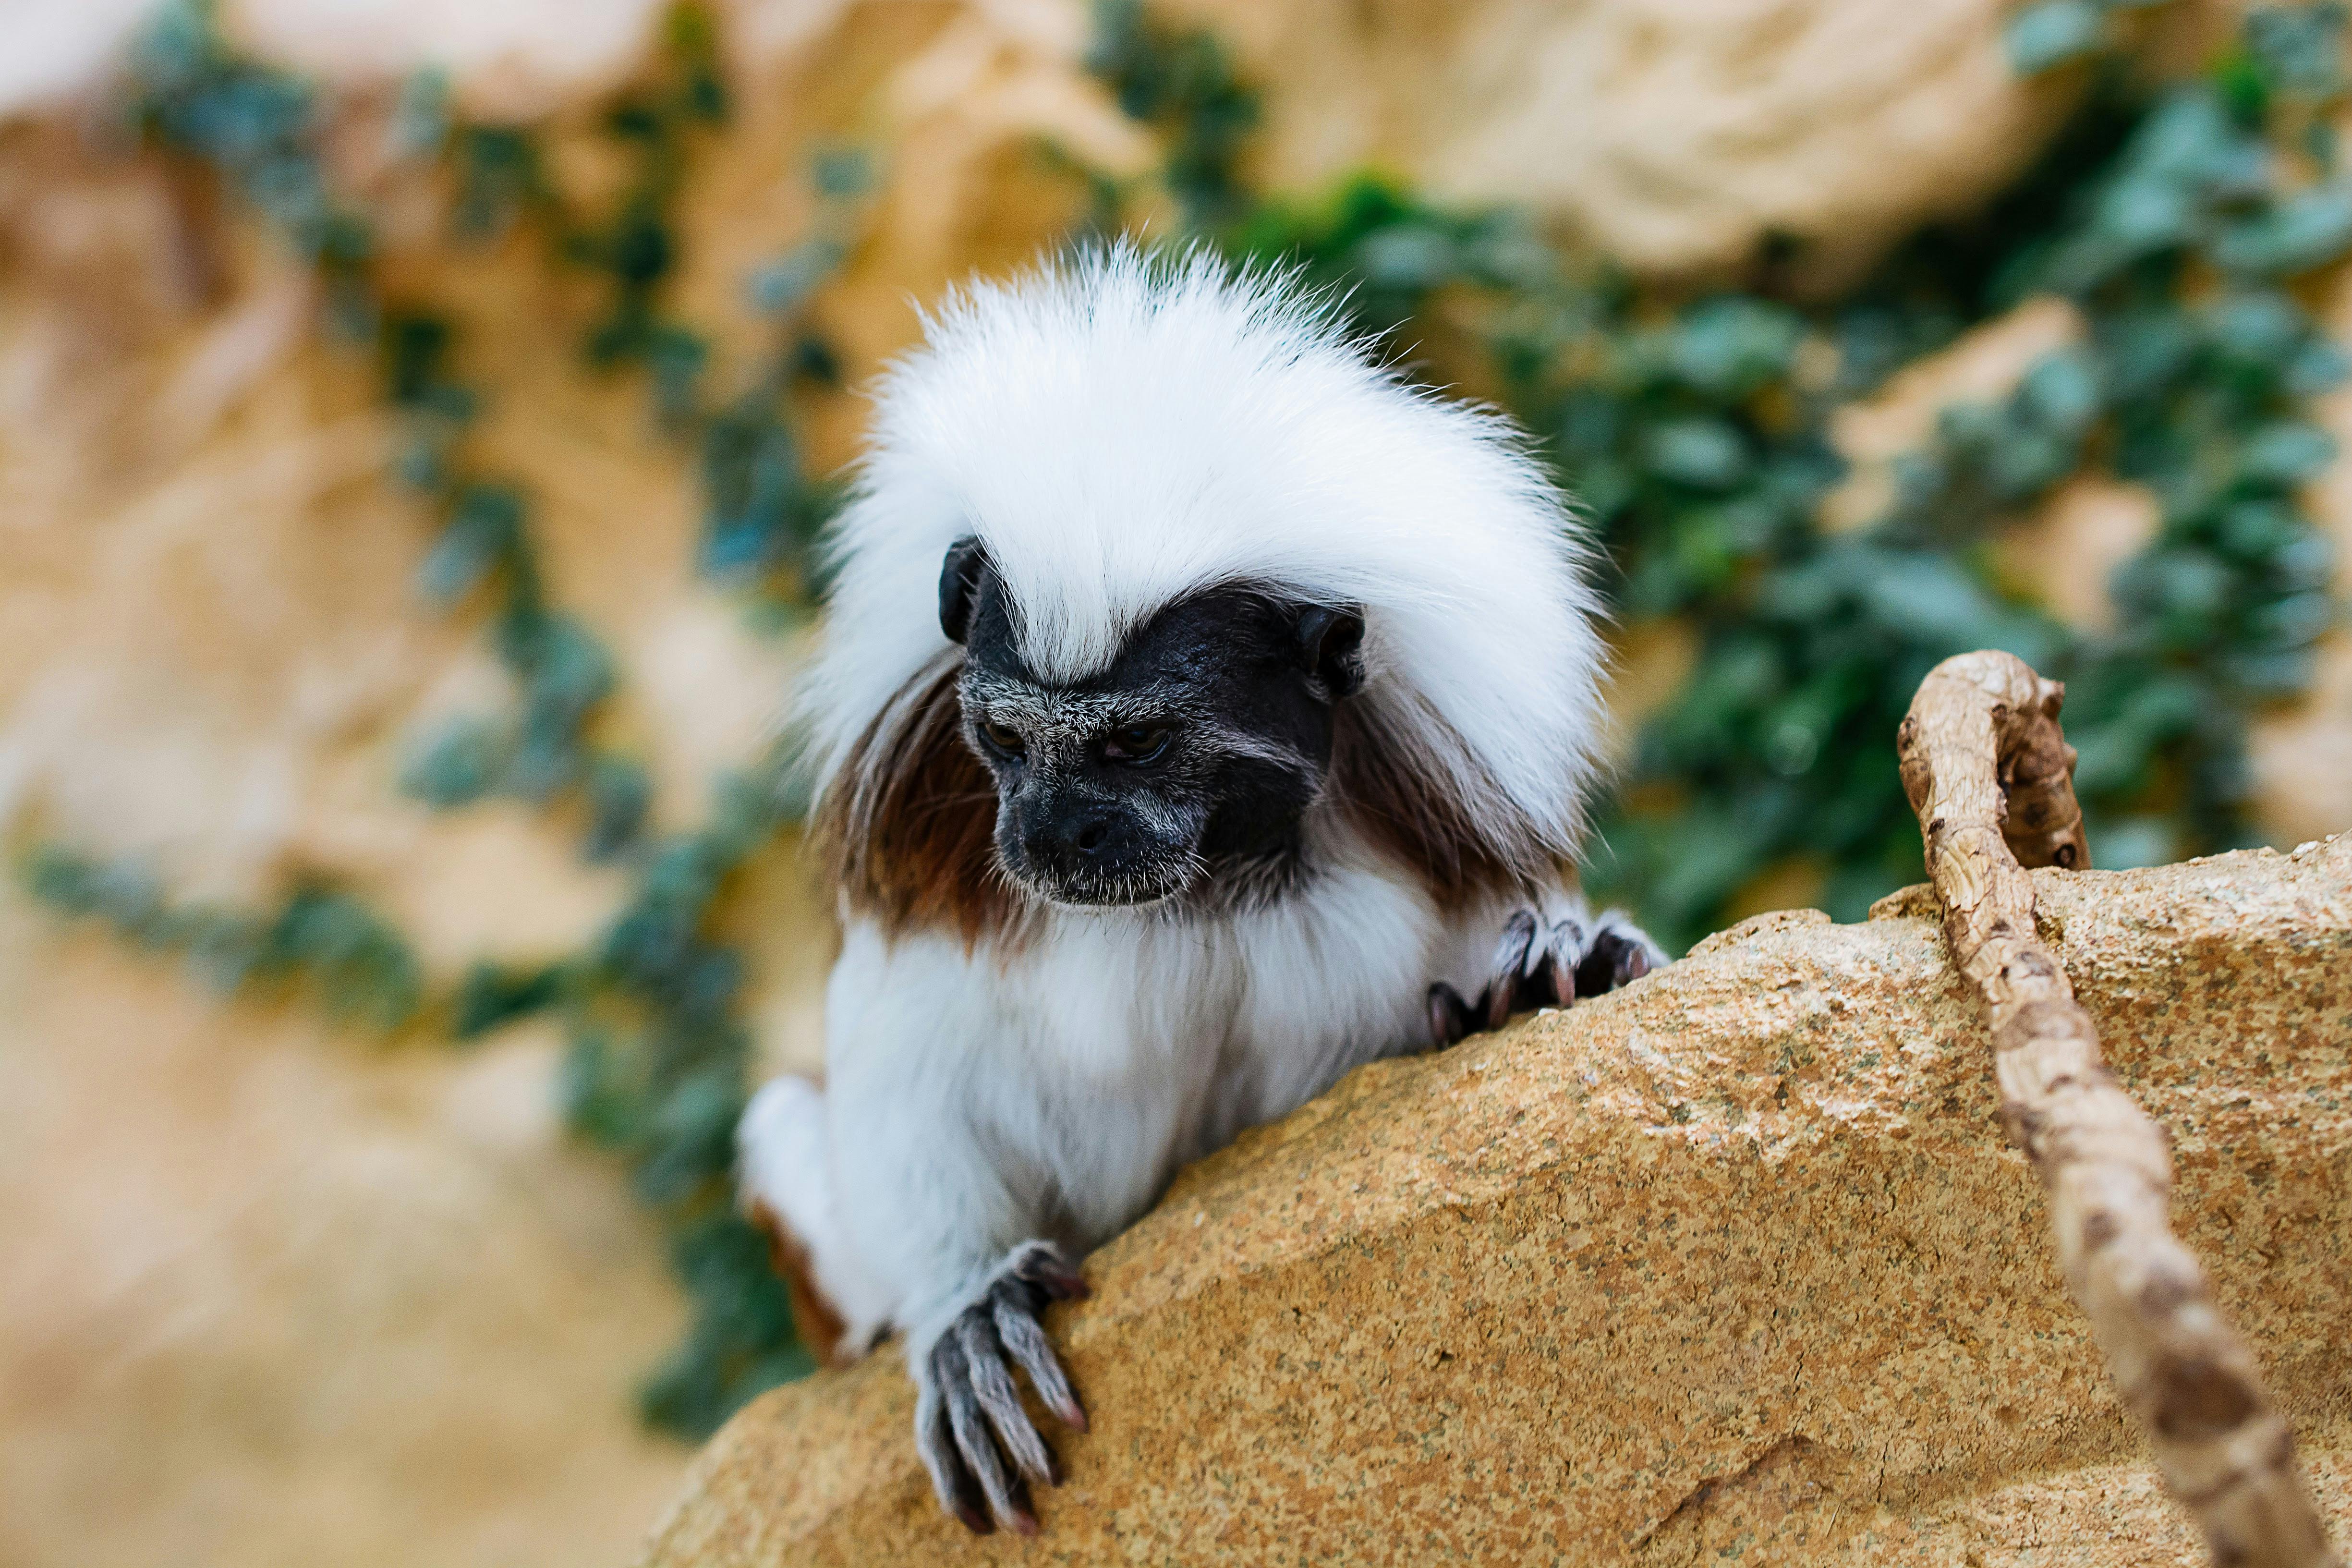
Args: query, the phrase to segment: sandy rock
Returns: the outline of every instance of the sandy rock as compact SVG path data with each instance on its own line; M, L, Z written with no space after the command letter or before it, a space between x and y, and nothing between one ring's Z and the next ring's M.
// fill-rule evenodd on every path
M2312 689L2302 703L2284 711L2263 716L2252 726L2248 750L2258 820L2280 842L2294 842L2336 831L2352 819L2352 636L2339 630L2320 646Z
M1276 185L1312 187L1364 164L1389 167L1452 197L1529 203L1644 271L1714 270L1748 261L1767 235L1801 240L1806 268L1825 279L1846 274L1922 219L1963 212L2001 185L2033 152L2072 100L2077 80L2017 81L2000 41L2007 0L1923 0L1894 13L1873 0L1621 0L1609 5L1542 1L1165 0L1167 16L1210 25L1233 44L1268 105L1264 172ZM903 93L953 101L897 117L928 121L945 134L897 146L929 167L922 211L952 227L976 191L1019 192L1034 173L1001 153L1041 134L1130 168L1136 142L1081 68L1089 13L1082 0L1010 0L927 7L843 0L735 0L726 7L740 52L761 78L774 59L808 57L865 16L898 34L939 28L938 48L904 74ZM488 6L459 0L236 0L229 22L252 46L338 81L376 83L429 66L445 69L471 110L497 118L574 104L621 77L658 17L653 0L530 0ZM143 6L110 1L47 10L0 80L0 113L53 98L99 76L142 17Z
M146 0L78 0L74 5L58 5L47 0L11 0L0 8L0 29L5 29L10 47L0 53L0 115L19 111L81 89L105 68L113 53L151 9Z
M1314 185L1363 163L1393 168L1447 195L1530 203L1641 269L1677 273L1745 263L1769 234L1800 239L1807 269L1825 279L1847 273L1919 220L1965 211L2001 185L2033 153L2070 100L2073 83L2018 81L2000 42L2009 6L1999 0L1927 0L1893 10L1877 0L1635 0L1606 5L1513 0L1463 6L1440 0L1309 0L1273 6L1243 0L1169 0L1168 11L1212 22L1269 90L1265 171L1278 184Z
M2116 618L2110 587L2115 573L2155 541L2162 528L2161 504L2145 486L2095 475L2079 475L2063 481L2024 518L1999 531L1991 542L1995 563L2011 583L2037 599L2060 620L2090 633L2110 631Z
M2340 626L2320 645L2313 689L2304 701L2286 710L2261 717L2253 727L2249 744L2256 812L2278 842L2291 843L2340 830L2352 823L2352 632ZM2328 535L2336 554L2334 589L2339 600L2352 598L2352 388L2342 388L2320 401L2318 421L2338 443L2338 459L2311 485L2307 501ZM2331 279L2324 318L2338 343L2352 340L2352 268Z
M329 80L381 80L431 68L446 73L471 111L499 119L544 113L623 80L656 32L663 7L661 0L507 0L486 5L472 0L231 0L224 14L235 35L258 52Z
M0 1272L0 1563L80 1568L287 1568L323 1563L473 1568L613 1561L676 1486L688 1450L643 1430L634 1410L635 1382L671 1343L682 1314L653 1226L608 1161L568 1143L555 1121L553 1034L522 1033L471 1053L422 1039L387 1046L331 1030L299 1008L216 1002L179 968L132 953L98 932L68 932L0 891L0 1038L7 1042L0 1118L0 1195L9 1262Z
M1052 1325L1095 1421L1091 1436L1060 1439L1069 1483L1042 1497L1043 1537L972 1543L935 1509L909 1444L910 1386L891 1354L766 1395L715 1439L647 1552L647 1568L943 1561L2033 1563L2039 1565L2196 1562L2189 1528L2160 1497L2053 1263L2032 1174L1999 1139L1982 1026L1916 892L1858 927L1801 912L1759 917L1625 992L1438 1056L1382 1064L1184 1173L1153 1213L1088 1263L1097 1297ZM2352 1510L2352 1273L2340 1243L2352 1212L2352 837L2284 856L2256 851L2141 872L2036 875L2046 934L2099 1022L2117 1072L2174 1134L2179 1174L2175 1211L2304 1436L2307 1466L2333 1518Z
M331 79L379 82L427 68L446 72L471 110L495 117L541 113L618 79L633 65L659 15L661 0L506 0L488 5L464 0L229 0L221 7L226 26L248 47ZM10 0L0 7L0 26L11 47L0 55L0 117L85 90L106 73L158 7L152 0Z

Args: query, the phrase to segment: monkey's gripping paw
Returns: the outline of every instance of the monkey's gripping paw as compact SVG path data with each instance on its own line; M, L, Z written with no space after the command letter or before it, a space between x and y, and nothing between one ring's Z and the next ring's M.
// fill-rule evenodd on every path
M1490 967L1488 985L1472 1001L1442 980L1430 986L1426 1007L1434 1045L1442 1049L1481 1029L1498 1029L1516 1013L1546 1006L1561 1006L1618 988L1668 962L1662 950L1617 910L1589 920L1573 913L1550 917L1532 908L1521 908L1508 918Z
M1037 1531L1028 1495L1028 1483L1058 1484L1060 1468L1022 1405L1010 1368L1019 1364L1040 1399L1066 1426L1084 1432L1088 1424L1040 1322L1051 1301L1082 1299L1088 1288L1065 1253L1051 1243L1033 1240L1014 1249L937 1341L918 1369L917 1444L942 1507L976 1533L988 1533L1000 1523L1025 1534Z

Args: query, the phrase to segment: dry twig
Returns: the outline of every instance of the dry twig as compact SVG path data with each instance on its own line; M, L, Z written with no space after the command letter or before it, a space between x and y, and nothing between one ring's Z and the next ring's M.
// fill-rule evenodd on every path
M2289 1426L2264 1391L2252 1353L2220 1314L2198 1262L2169 1229L2169 1141L2105 1068L2094 1026L2063 973L2037 938L2028 866L2088 867L2089 854L2071 780L2074 756L2056 722L2063 689L2004 652L1977 652L1945 660L1923 682L1898 734L1904 787L1923 825L1927 860L1954 959L1989 1004L2004 1129L2042 1175L2064 1276L2105 1352L2126 1403L2148 1434L2164 1480L2202 1527L2216 1563L2342 1568L2294 1466Z

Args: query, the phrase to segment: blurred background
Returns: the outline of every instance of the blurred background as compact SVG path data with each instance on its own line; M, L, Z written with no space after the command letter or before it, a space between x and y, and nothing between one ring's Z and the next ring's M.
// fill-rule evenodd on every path
M1675 947L1748 912L1811 903L1849 920L1920 871L1891 736L1919 675L1950 651L2001 645L2064 678L2097 859L2140 864L2352 827L2352 638L2345 632L2352 186L2336 156L2346 62L2341 7L2168 0L0 0L0 816L10 864L0 915L0 1565L617 1563L677 1488L695 1439L754 1392L807 1370L780 1292L727 1200L730 1128L750 1083L821 1059L817 991L835 938L796 850L797 797L777 761L782 698L823 613L810 546L859 447L862 384L951 281L1112 229L1304 265L1423 376L1514 411L1584 504L1617 613L1617 774L1589 875Z

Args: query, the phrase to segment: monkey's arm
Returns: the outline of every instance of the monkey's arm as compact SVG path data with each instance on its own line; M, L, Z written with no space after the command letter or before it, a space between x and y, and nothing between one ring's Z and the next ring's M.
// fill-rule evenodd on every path
M1086 1293L1074 1259L1049 1236L1049 1190L992 1133L1002 1096L1021 1089L989 1052L995 1005L958 945L914 938L893 945L853 923L828 990L828 1117L838 1214L862 1256L896 1291L909 1371L919 1389L915 1440L941 1505L972 1530L1035 1530L1025 1484L1058 1481L1055 1461L1022 1406L1012 1369L1020 1367L1049 1410L1080 1430L1087 1421L1040 1324L1046 1305Z

